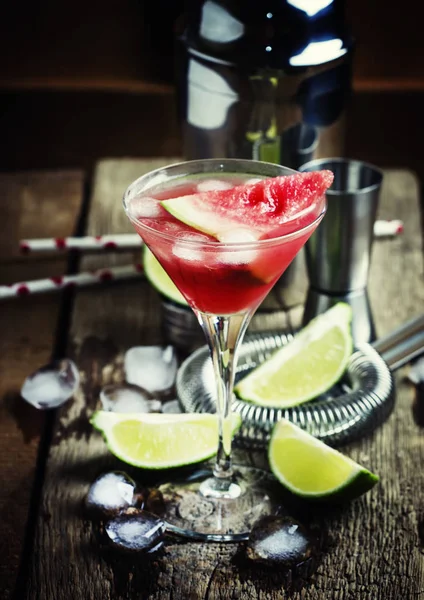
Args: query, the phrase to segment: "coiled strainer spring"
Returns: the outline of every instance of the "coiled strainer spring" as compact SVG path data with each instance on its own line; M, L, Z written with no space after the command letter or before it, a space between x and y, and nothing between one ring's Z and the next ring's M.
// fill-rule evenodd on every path
M381 356L368 344L362 344L355 347L343 379L325 394L312 401L287 409L261 407L234 397L231 409L241 415L243 423L235 441L238 445L250 447L262 447L267 444L271 430L276 422L282 418L286 418L311 434L331 445L339 445L367 434L384 421L391 412L394 402L394 383L391 371ZM208 348L204 346L196 351L184 361L179 370L176 385L178 398L185 412L215 412L215 400L216 396L213 370ZM247 335L239 351L238 363L236 371L236 381L269 357L274 351L288 342L294 336L290 334L266 332Z

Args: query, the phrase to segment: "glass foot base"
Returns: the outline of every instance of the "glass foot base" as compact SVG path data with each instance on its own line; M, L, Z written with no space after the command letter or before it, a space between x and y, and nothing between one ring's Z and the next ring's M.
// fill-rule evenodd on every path
M244 489L239 483L232 480L224 480L221 486L219 481L212 477L209 477L203 481L199 487L200 494L206 498L210 498L234 500L244 493Z
M161 515L169 525L168 532L193 540L209 542L237 542L247 540L253 525L259 517L275 513L279 505L278 483L272 475L264 470L236 465L230 489L235 490L235 498L230 494L223 498L203 492L209 490L212 471L204 469L191 475L189 479L161 484L160 488L165 504L165 513Z

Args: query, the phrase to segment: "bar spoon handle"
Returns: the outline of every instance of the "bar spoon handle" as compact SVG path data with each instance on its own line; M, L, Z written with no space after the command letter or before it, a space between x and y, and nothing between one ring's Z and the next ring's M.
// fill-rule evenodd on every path
M408 362L424 353L424 313L411 319L381 338L375 341L372 345L377 352L382 356L392 371L396 370Z

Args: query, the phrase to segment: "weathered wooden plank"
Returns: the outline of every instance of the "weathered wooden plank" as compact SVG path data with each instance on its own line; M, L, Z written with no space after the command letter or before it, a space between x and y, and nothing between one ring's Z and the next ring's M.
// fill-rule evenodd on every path
M306 580L298 574L290 580L285 573L253 568L240 559L240 549L233 545L169 544L163 552L149 559L122 556L107 550L99 543L92 524L86 520L82 505L89 485L97 475L107 469L122 468L122 464L108 453L99 435L92 431L87 420L98 405L98 393L122 358L123 352L132 345L161 342L158 297L145 281L131 284L79 292L76 300L71 333L72 349L83 375L83 386L75 401L61 409L48 462L27 595L30 599L120 600L133 598L179 600L206 598L210 600L275 600L279 599L306 600L396 600L424 596L424 564L421 535L424 512L421 490L424 483L422 430L415 424L411 410L412 390L403 379L405 368L397 376L398 390L395 410L390 419L370 437L344 448L346 453L381 475L381 482L372 492L340 510L310 509L301 515L319 529L323 551ZM405 235L397 239L375 242L370 295L378 330L382 334L422 311L424 294L420 223L418 216L418 187L414 175L404 171L386 171L380 211L381 217L404 219ZM89 223L90 233L110 232L128 228L120 206L120 198L125 187L134 177L152 168L152 163L145 161L110 161L101 163L97 169ZM143 475L131 471L139 479Z
M2 484L0 490L0 597L6 599L12 595L23 545L24 532L34 475L37 451L45 415L20 400L19 391L25 377L32 371L50 360L56 334L61 295L52 295L24 298L0 303L0 474ZM0 238L0 284L32 278L63 274L67 266L66 256L44 259L34 256L28 260L19 256L19 239L26 237L63 236L74 233L83 197L84 174L80 171L37 172L0 175L0 220L2 231Z

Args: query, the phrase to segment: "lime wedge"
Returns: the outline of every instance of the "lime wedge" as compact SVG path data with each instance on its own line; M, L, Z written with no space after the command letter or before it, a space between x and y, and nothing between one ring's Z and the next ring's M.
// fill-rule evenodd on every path
M116 413L105 411L97 411L92 417L90 421L95 428L102 432L109 449L113 454L123 461L134 466L151 469L162 469L193 464L210 458L217 452L218 436L218 419L216 415L199 413L171 414L148 414ZM231 416L232 435L241 427L241 417L233 412Z
M284 408L295 406L313 399L326 391L339 380L345 371L353 348L350 324L352 315L350 306L344 303L340 303L315 318L286 345L274 353L270 358L254 369L237 384L234 391L242 399L265 407Z
M280 483L294 494L310 499L343 500L352 500L372 488L379 480L378 476L374 474L351 459L312 436L287 420L283 419L274 426L268 450L268 456L271 470Z
M151 284L157 291L178 304L187 305L186 300L170 278L159 262L146 245L143 250L143 261L144 273Z

